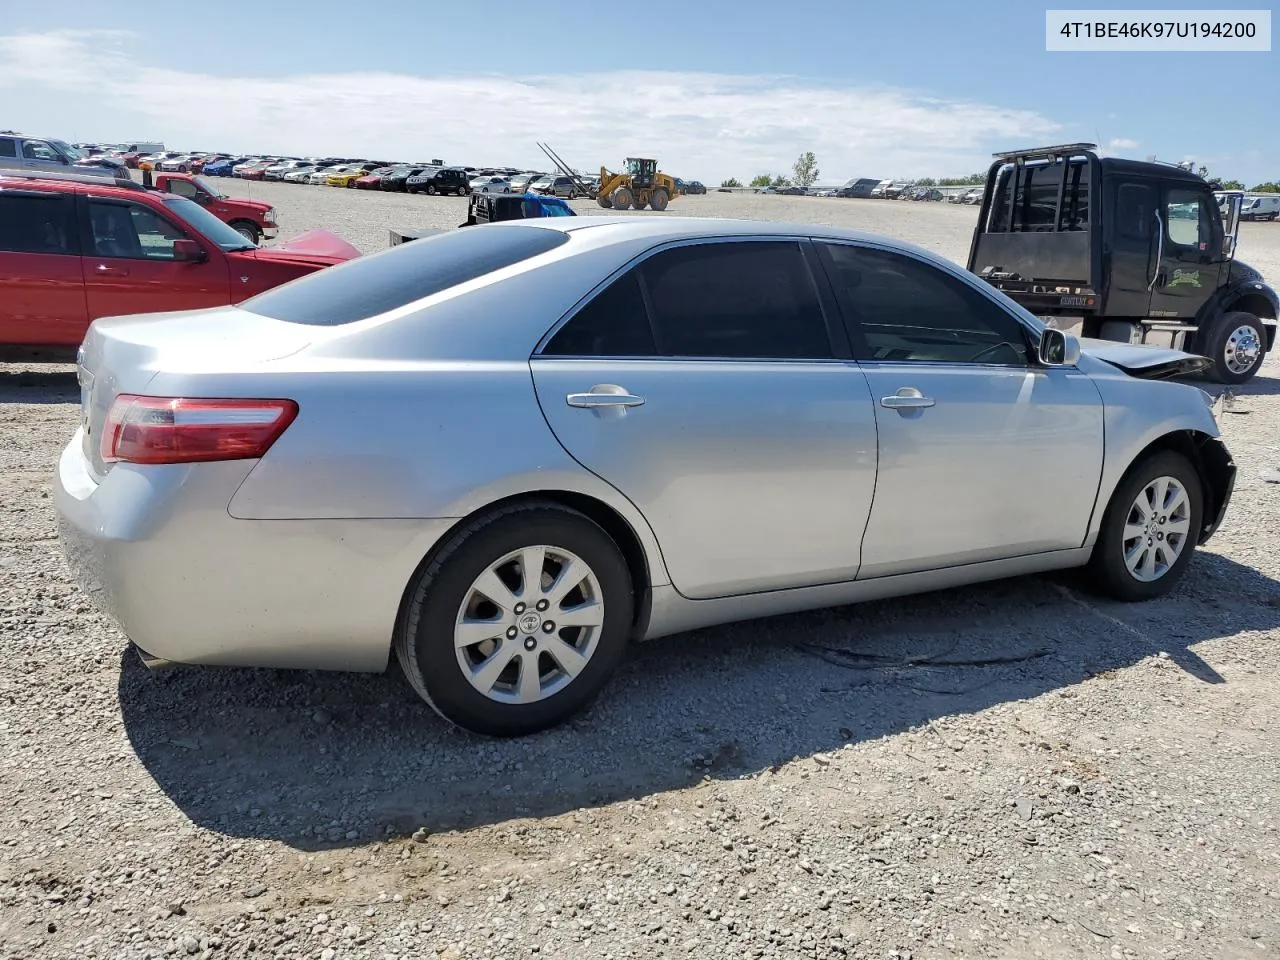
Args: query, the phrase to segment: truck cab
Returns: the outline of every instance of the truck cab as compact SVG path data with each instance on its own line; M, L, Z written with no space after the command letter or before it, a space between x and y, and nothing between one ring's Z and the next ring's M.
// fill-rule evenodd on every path
M1099 156L1095 144L1081 143L999 153L990 166L966 267L1054 327L1076 327L1083 337L1172 347L1200 354L1213 361L1208 375L1219 382L1234 384L1251 380L1275 344L1278 298L1256 270L1234 258L1241 198L1235 194L1222 207L1209 182L1180 166Z
M260 243L263 238L275 238L277 230L276 213L270 203L227 197L200 176L178 173L156 173L153 180L154 189L189 199L203 207L254 244Z

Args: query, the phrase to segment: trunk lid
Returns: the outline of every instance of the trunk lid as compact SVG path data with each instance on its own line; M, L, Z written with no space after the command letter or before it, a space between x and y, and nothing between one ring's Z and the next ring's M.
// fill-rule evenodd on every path
M291 355L308 346L319 329L308 325L283 323L231 307L220 307L202 310L100 318L91 325L76 359L81 398L80 425L83 432L83 451L96 478L102 479L112 466L103 462L99 446L101 433L113 401L122 393L146 395L148 386L160 371L215 369L231 370Z

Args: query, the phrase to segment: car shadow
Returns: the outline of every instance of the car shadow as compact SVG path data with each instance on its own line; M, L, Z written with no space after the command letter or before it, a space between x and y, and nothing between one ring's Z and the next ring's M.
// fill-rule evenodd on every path
M79 387L74 367L57 366L52 369L31 370L20 366L0 364L0 404L20 403L25 404L48 404L79 403Z
M1280 626L1280 583L1217 554L1200 552L1179 589L1163 600L1131 605L1100 600L1083 591L1074 575L1026 578L906 598L745 622L638 644L594 707L562 727L518 740L489 740L457 731L417 699L394 665L383 675L201 668L149 673L128 650L120 663L119 696L126 733L143 764L166 795L197 824L228 835L277 839L303 851L352 846L426 829L433 832L567 812L694 785L701 780L738 778L849 743L884 737L940 718L1063 689L1162 653L1203 683L1226 682L1190 648L1203 641Z

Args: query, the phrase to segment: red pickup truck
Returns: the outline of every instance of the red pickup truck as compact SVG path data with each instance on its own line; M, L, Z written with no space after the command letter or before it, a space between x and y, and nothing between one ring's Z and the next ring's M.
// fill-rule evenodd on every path
M0 360L50 360L62 363L73 357L91 322L99 317L203 308L237 303L294 278L358 257L360 251L328 231L316 230L270 248L257 247L194 200L132 183L79 175L0 173Z
M251 242L257 244L265 237L274 239L277 227L274 208L268 203L229 197L220 192L202 177L179 173L155 173L154 178L154 189L184 197L204 207Z

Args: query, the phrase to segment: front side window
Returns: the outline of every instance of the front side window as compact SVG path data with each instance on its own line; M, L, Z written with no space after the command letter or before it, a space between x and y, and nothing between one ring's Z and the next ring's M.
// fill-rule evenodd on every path
M998 364L1022 366L1028 362L1028 342L1021 324L978 291L930 264L895 253L847 244L823 243L818 246L845 314L865 339L867 360Z
M4 137L0 137L0 158L16 158L18 154L16 142L12 139Z
M37 141L23 141L23 155L25 159L55 162L59 161L60 157L52 147L45 143Z
M178 196L185 197L191 199L195 198L200 192L194 184L188 181L182 180L169 180L168 185L169 191Z
M68 222L69 195L52 194L38 196L6 192L0 194L0 251L21 253L60 254L73 255L77 253L77 244Z
M91 198L88 202L94 255L105 258L173 260L173 241L185 238L185 234L169 221L145 207L133 203L109 201Z
M1174 244L1204 250L1211 238L1210 211L1202 193L1189 190L1172 189L1168 191L1165 207L1165 220L1168 239Z

